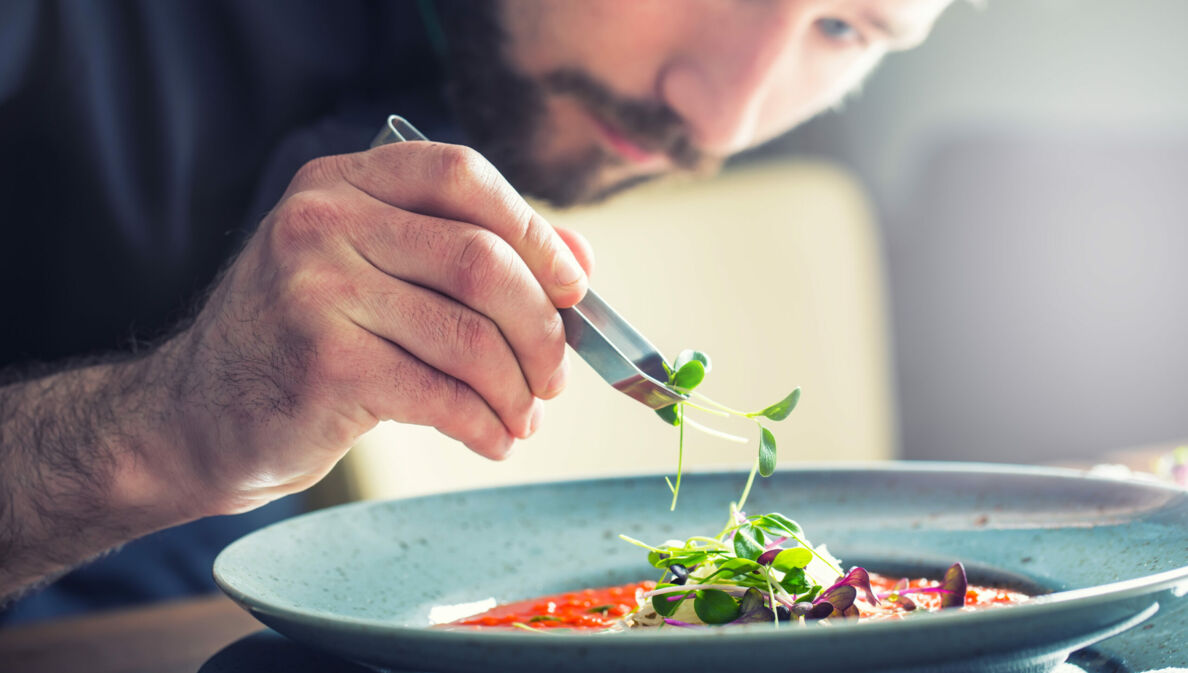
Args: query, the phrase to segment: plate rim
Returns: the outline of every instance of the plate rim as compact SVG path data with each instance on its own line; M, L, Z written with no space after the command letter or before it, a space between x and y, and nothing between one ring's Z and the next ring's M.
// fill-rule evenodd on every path
M419 640L455 640L462 636L475 642L508 645L540 641L541 634L514 630L454 631L423 626L409 626L379 619L337 614L329 617L323 610L308 610L253 598L236 589L220 572L227 554L244 541L274 527L303 518L323 516L344 511L447 496L474 495L518 489L527 486L557 486L599 483L624 479L662 478L667 472L649 471L592 477L516 483L382 500L364 500L309 512L270 525L239 538L223 549L216 558L211 572L218 587L244 609L334 631L347 626L403 638L412 636ZM1066 610L1089 609L1096 603L1137 598L1188 582L1188 564L1179 567L1124 580L1040 595L1028 602L1013 606L1005 617L1002 609L955 613L939 612L919 615L912 620L913 630L941 628L953 618L971 624L1000 621L1020 613L1036 618ZM1188 490L1173 484L1129 476L1102 475L1070 468L978 462L934 461L875 461L835 462L824 461L800 463L780 468L779 472L854 472L998 474L1004 476L1031 476L1115 483L1166 491L1171 495L1188 496ZM804 638L812 633L802 629L774 629L764 623L731 627L731 639ZM704 634L679 630L639 630L616 633L614 640L621 643L661 638L674 644L684 640L704 640ZM841 623L834 627L851 628L860 626L866 632L904 629L899 620L860 624ZM560 644L591 643L589 633L549 633L549 642ZM749 470L713 469L685 470L686 474L745 477Z

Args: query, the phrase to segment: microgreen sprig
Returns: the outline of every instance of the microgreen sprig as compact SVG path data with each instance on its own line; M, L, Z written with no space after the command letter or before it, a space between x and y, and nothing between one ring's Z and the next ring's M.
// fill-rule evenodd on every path
M675 483L668 481L673 497L669 510L675 510L679 494L683 469L684 429L686 425L690 427L720 438L745 443L746 439L710 428L686 417L686 407L722 417L735 416L755 421L759 430L759 447L757 456L738 503L739 509L744 505L749 495L756 473L765 478L773 475L777 462L777 450L775 436L760 419L779 421L786 419L797 406L801 393L800 387L796 388L781 400L756 412L744 412L723 405L694 390L702 383L712 367L710 357L703 352L687 349L680 353L671 366L667 366L669 387L686 394L697 401L685 401L656 410L657 415L666 422L678 427L678 463Z
M807 616L816 619L850 610L857 589L869 590L868 576L858 568L845 575L836 561L811 546L798 523L781 514L773 513L747 517L732 503L730 521L717 537L696 536L655 546L620 534L620 539L648 550L648 563L664 572L656 587L643 595L657 615L669 622L686 601L692 601L693 614L704 624L768 622L778 625L779 621ZM819 559L823 564L813 565L813 578L807 569Z

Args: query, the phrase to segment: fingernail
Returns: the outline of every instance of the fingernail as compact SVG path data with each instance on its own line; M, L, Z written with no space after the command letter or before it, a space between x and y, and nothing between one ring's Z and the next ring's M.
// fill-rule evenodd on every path
M571 254L563 253L557 256L554 268L555 279L561 286L566 287L576 284L584 277L584 271Z
M525 438L534 434L540 426L543 420L544 408L543 403L539 400L534 400L534 407L530 421L528 434Z
M562 362L560 366L547 383L545 395L548 398L552 398L561 392L564 388L567 381L569 366L568 356L563 355Z
M516 445L515 438L509 434L508 437L508 442L506 448L498 456L495 460L505 460L515 452Z

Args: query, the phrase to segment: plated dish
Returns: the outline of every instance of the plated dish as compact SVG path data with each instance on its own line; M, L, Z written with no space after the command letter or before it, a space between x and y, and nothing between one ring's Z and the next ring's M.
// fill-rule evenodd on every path
M963 564L956 562L938 579L882 576L855 565L846 571L824 544L813 546L800 524L777 512L748 516L732 502L729 520L717 537L695 536L654 546L621 534L620 538L646 551L648 564L662 572L659 581L643 581L627 585L585 589L498 605L492 600L433 609L430 619L449 629L487 629L516 628L544 633L563 629L591 633L615 633L630 629L697 628L768 624L775 627L831 626L835 620L880 621L901 619L943 610L973 610L1008 606L1026 601L1029 595L1003 587L970 585Z
M871 466L830 466L783 471L755 484L748 509L786 512L849 563L889 577L942 577L954 560L962 560L971 582L1044 595L1007 608L973 612L947 611L873 623L836 620L831 628L773 628L771 623L709 629L634 629L598 636L562 632L543 634L522 630L447 630L431 627L431 609L490 597L505 603L585 588L635 583L655 572L639 548L623 543L618 534L646 541L683 540L722 527L721 503L735 498L745 473L685 475L689 490L677 512L658 514L672 494L656 476L502 488L380 503L361 503L308 514L259 531L229 546L215 563L218 584L264 623L296 640L368 664L435 671L562 670L583 666L614 670L652 670L662 666L736 667L741 657L751 666L785 666L789 660L818 671L947 669L978 670L1042 670L1063 660L1069 652L1136 625L1160 610L1177 609L1188 589L1188 492L1141 482L1086 478L1072 471L961 464L884 464Z

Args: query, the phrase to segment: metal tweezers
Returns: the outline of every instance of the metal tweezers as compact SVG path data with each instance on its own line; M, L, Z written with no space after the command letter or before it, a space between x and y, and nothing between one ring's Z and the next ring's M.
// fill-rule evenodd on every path
M572 308L560 309L568 344L576 352L611 386L653 409L657 409L687 400L688 396L668 386L669 370L663 355L635 329L594 292L591 288L582 300ZM429 140L403 117L392 115L372 142L370 147L411 140Z

